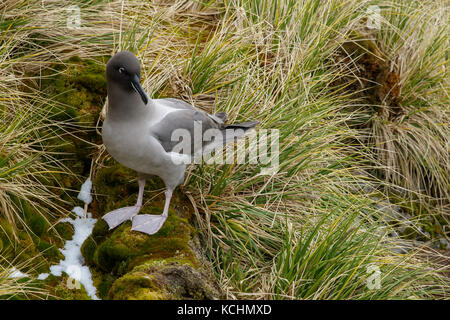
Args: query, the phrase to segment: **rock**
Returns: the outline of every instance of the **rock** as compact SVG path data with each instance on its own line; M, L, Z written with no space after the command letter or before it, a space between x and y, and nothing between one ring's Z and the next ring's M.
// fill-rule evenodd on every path
M73 279L69 278L67 274L63 273L61 277L58 277L51 274L43 281L43 286L49 290L50 295L48 298L52 299L75 300L91 300L86 291L84 287L81 283L77 282Z
M179 261L176 259L170 259L150 260L143 264L136 267L130 272L121 277L114 282L109 293L108 299L148 299L152 300L183 299L212 299L218 296L215 289L210 285L208 280L203 273L189 263L183 262L183 258Z
M110 231L106 223L101 217L111 210L132 204L136 201L137 189L136 174L111 160L113 165L99 170L94 181L94 187L98 195L93 202L98 202L99 212L98 220L91 235L82 245L82 253L93 274L94 283L98 289L98 295L103 299L208 299L219 298L221 294L215 282L209 265L204 257L194 229L191 224L192 212L189 201L177 190L172 200L168 218L162 228L154 236L131 230L131 222L127 222ZM160 195L148 203L144 194L144 205L140 213L147 214L162 214L164 197ZM146 191L162 188L162 182L156 179L148 181Z

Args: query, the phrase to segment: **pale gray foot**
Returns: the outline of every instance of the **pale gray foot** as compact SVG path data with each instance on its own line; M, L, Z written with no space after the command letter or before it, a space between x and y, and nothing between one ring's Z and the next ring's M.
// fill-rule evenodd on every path
M114 210L110 212L103 216L103 218L107 223L109 227L110 230L114 228L124 222L130 220L139 213L141 207L139 206L131 206L129 207L125 207Z
M114 210L110 212L103 216L103 218L108 224L110 230L116 227L122 223L131 219L138 214L142 206L142 202L144 189L145 185L145 178L140 177L138 181L139 185L139 192L137 202L135 206L125 207Z
M136 231L142 232L150 235L154 234L159 231L162 226L166 220L168 216L168 210L170 202L172 195L172 190L168 189L165 193L166 196L164 210L161 215L148 215L150 214L137 215L132 218L132 226L131 230Z
M145 233L150 235L154 234L159 231L162 226L167 218L168 217L161 215L157 215L144 214L140 215L137 215L132 218L132 226L131 230L133 231L137 231Z

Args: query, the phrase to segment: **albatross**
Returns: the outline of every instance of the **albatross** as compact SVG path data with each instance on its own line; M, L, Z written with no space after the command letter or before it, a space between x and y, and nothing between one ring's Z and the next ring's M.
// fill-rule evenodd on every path
M205 112L181 100L171 98L159 99L150 99L140 84L140 63L134 54L128 51L121 51L113 56L107 63L106 70L108 105L108 111L102 127L102 139L108 153L117 161L123 165L136 171L138 175L139 190L136 205L114 210L102 216L111 230L127 220L132 220L132 230L142 232L150 235L155 233L161 228L168 216L169 206L174 189L183 182L186 168L188 161L186 157L204 153L209 150L235 140L254 128L259 122L252 121L235 124L226 124L226 114L222 112L214 115ZM166 187L164 208L161 215L138 214L142 206L146 179L156 175L162 179ZM190 154L174 151L174 147L180 142L173 138L173 133L178 129L184 130L195 139L191 143ZM202 134L209 129L221 133L222 137L207 140L201 135L201 143L193 143L200 137L193 137L196 132L195 127L200 124ZM231 129L235 132L230 140L228 133Z

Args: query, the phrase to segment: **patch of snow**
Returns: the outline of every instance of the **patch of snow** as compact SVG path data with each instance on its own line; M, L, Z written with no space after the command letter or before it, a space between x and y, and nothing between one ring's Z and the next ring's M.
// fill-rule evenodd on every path
M77 206L72 210L76 215L75 219L67 218L60 221L63 222L67 222L73 225L74 229L74 234L71 240L66 241L64 248L60 249L65 258L64 260L60 260L58 264L50 267L50 273L56 276L61 276L64 271L68 276L82 284L91 298L95 300L99 299L96 295L96 289L93 283L91 274L88 266L84 265L85 261L81 253L81 246L83 243L92 232L94 226L97 219L92 218L91 213L87 212L87 217L84 219L84 209L78 206ZM82 200L84 203L89 204L92 200L91 192L92 182L89 178L83 183L80 193L78 195L78 199ZM44 280L50 275L47 273L43 273L38 276L38 280ZM69 287L73 286L73 289L79 289L76 283L68 283Z
M18 278L29 277L28 275L22 272L16 268L14 267L12 267L11 271L8 275L9 278Z
M71 211L74 212L77 216L81 217L84 217L84 209L78 206L77 206Z
M39 274L37 279L40 280L45 280L49 275L49 273L42 273L40 274Z
M63 222L70 222L74 227L74 234L72 240L67 241L63 249L60 249L61 253L64 255L65 259L60 261L58 265L54 265L50 267L50 273L56 276L61 276L63 271L72 278L80 282L85 288L89 296L93 299L98 300L96 293L96 289L93 283L90 271L88 266L84 265L84 259L81 253L81 246L86 239L92 232L95 223L98 219L93 219L91 213L87 212L87 218L83 219L84 212L81 207L75 207L72 211L78 215L75 219L67 218L60 221Z
M90 178L87 178L86 180L81 187L81 189L77 197L78 199L82 201L86 204L90 204L92 201L91 188L92 190L92 182Z

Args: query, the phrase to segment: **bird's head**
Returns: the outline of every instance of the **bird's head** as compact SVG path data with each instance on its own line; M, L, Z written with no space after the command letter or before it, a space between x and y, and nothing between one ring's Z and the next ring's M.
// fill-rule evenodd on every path
M127 91L131 91L133 90L139 94L144 104L147 104L148 98L142 87L140 83L140 65L138 60L134 54L128 51L121 51L114 55L108 62L106 66L106 76L108 83L114 83L118 85L123 89Z

